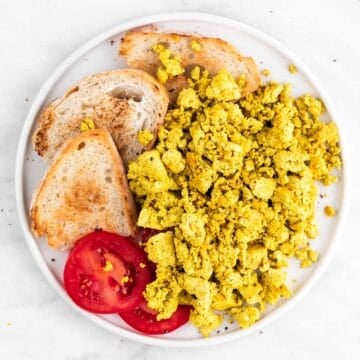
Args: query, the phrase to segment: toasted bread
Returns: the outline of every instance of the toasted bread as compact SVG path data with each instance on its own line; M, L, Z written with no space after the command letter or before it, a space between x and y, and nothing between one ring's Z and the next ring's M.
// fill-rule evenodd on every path
M163 44L172 51L175 55L179 55L182 65L186 70L190 67L198 65L208 70L213 75L223 68L225 68L236 78L243 74L246 76L246 84L242 90L242 95L244 96L256 90L260 84L260 76L255 63L251 57L242 56L232 45L221 39L174 33L164 33L156 32L151 28L136 29L127 32L121 40L121 44L119 50L120 55L125 57L129 67L143 70L151 74L155 75L158 68L161 65L157 55L152 49L153 45L160 43ZM172 93L179 91L179 87L183 87L184 81L178 80L165 83L165 87ZM194 51L191 46L193 41L201 45L201 51Z
M139 130L148 130L154 134L153 141L146 145L146 149L151 148L155 141L158 127L162 124L167 110L168 102L167 92L163 85L146 72L130 69L120 69L100 73L87 77L71 88L67 92L63 97L54 101L47 106L38 118L38 127L33 135L33 143L38 154L46 159L52 159L67 139L77 135L80 131L80 126L82 119L89 118L93 120L96 128L106 128L112 136L119 150L125 165L136 157L144 148L138 141L136 136Z
M84 132L73 138L69 139L60 152L57 154L33 197L30 214L32 232L37 237L46 236L51 247L58 249L65 249L71 247L78 238L99 228L126 236L133 236L136 231L136 220L137 214L135 204L129 189L123 164L120 156L109 132L104 129L96 129Z

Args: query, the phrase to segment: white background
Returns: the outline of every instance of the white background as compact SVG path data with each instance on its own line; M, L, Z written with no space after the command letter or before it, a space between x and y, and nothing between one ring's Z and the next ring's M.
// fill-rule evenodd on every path
M151 1L89 0L83 1L65 0L9 1L1 0L0 5L0 251L0 360L25 359L67 359L71 360L120 359L220 359L360 359L360 238L359 233L360 213L360 173L358 157L360 148L360 0L237 0L175 0ZM14 188L14 162L18 138L26 115L38 90L59 63L82 43L101 32L127 19L163 12L192 10L207 12L230 17L255 27L278 39L307 63L329 93L340 117L337 121L344 123L346 141L351 154L352 179L351 200L344 232L334 258L326 272L304 300L282 318L259 333L238 341L201 349L161 349L127 341L111 334L84 319L60 299L41 274L30 254L21 233L15 207Z

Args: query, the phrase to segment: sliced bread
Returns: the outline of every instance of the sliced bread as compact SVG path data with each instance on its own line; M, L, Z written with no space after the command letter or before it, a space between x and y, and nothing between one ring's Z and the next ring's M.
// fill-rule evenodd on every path
M136 231L136 220L137 214L135 204L129 189L123 164L110 133L104 129L96 129L84 132L67 141L63 148L54 159L33 197L30 214L32 232L37 237L46 236L51 247L58 249L65 249L71 247L78 238L99 228L126 236L133 236Z
M131 160L135 159L142 150L151 148L155 141L158 127L162 124L167 110L168 102L167 90L154 77L143 71L131 69L120 69L118 70L106 71L87 77L71 88L67 92L62 98L55 100L47 106L38 118L38 126L33 136L33 143L38 154L46 159L52 159L56 153L62 146L66 140L80 133L80 126L82 121L87 118L93 120L96 128L106 128L112 136L117 146L125 165ZM141 130L148 130L154 135L152 141L144 147L137 139L137 133Z
M260 83L260 78L258 70L254 61L251 57L246 57L240 54L232 45L221 39L174 33L168 33L154 32L152 27L136 29L127 32L121 40L119 53L126 58L127 63L129 67L143 70L155 75L158 68L161 64L157 55L152 48L155 44L161 43L173 52L172 53L180 57L182 66L187 70L190 66L199 65L206 69L213 75L223 68L225 68L236 78L243 74L246 76L246 84L243 88L242 95L244 96L252 92L257 89ZM173 82L165 83L166 88L171 92L175 92L179 90L177 85L182 81L175 83ZM194 45L198 44L200 49L194 50Z

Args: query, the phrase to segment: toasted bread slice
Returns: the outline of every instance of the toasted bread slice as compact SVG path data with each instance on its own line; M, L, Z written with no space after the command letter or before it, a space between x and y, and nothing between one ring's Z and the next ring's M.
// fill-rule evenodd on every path
M37 237L46 236L51 247L58 249L65 249L71 247L80 237L97 229L101 229L127 236L133 236L136 231L136 220L137 214L135 204L129 189L122 161L112 138L108 131L104 129L96 129L87 131L67 141L62 150L57 154L33 197L30 214L32 232Z
M87 77L71 88L67 92L63 97L54 101L47 106L38 118L38 127L33 135L33 142L38 155L51 160L67 139L77 135L80 131L80 123L86 118L92 119L96 128L106 128L112 136L120 152L125 165L136 157L144 148L138 141L136 136L139 130L148 130L154 134L153 141L146 145L146 149L151 148L156 139L157 129L163 122L167 110L168 102L167 92L163 85L146 72L130 69L120 69L100 73Z
M153 45L160 43L163 44L172 51L175 55L179 55L182 65L185 69L198 65L208 70L213 75L223 68L225 68L236 78L243 74L245 75L247 81L242 91L243 97L257 89L260 83L260 76L255 63L251 57L242 56L232 45L221 39L174 33L162 33L153 31L152 28L142 28L128 31L122 39L119 51L120 55L125 56L129 67L143 70L152 74L156 74L157 69L161 65L157 55L152 49ZM166 88L171 92L177 92L184 83L182 80L175 83L172 81L165 84ZM194 51L191 45L194 41L201 45L201 51Z

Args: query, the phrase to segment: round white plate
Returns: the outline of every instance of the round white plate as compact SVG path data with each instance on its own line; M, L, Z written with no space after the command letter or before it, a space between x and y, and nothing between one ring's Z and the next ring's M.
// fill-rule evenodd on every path
M316 216L320 229L320 237L312 242L313 247L321 253L320 260L309 269L301 270L296 262L291 262L288 271L288 284L294 292L294 296L276 307L269 309L255 325L245 330L240 329L234 324L225 324L209 338L204 339L192 325L187 325L172 333L161 336L145 336L131 329L116 315L100 316L94 315L80 309L70 300L62 286L62 271L67 254L49 249L45 239L35 240L29 229L29 210L32 194L44 173L46 166L33 150L31 135L35 127L35 119L40 110L54 98L60 96L72 85L86 76L100 71L125 67L125 61L118 56L118 48L122 34L132 28L149 24L156 24L161 30L168 31L196 33L208 36L219 37L230 42L242 53L254 58L260 70L267 68L271 69L272 76L263 80L273 79L280 82L292 82L294 96L307 92L322 98L329 112L324 117L324 122L331 118L338 121L333 108L321 86L303 63L280 44L268 36L250 27L230 19L201 13L174 13L159 15L133 20L120 25L94 38L77 50L60 65L42 88L32 106L24 125L19 144L16 165L16 190L17 204L23 232L32 254L49 282L70 305L89 319L112 332L133 340L155 345L184 347L214 344L245 336L258 331L275 319L300 300L318 278L328 261L343 221L346 202L347 177L345 173L348 166L343 151L344 168L338 173L340 180L336 185L326 188L319 186L321 194L327 194L327 197L318 199ZM324 217L323 207L329 203L339 211L335 218ZM293 76L287 71L288 64L295 64L299 72ZM341 123L337 123L341 130Z

